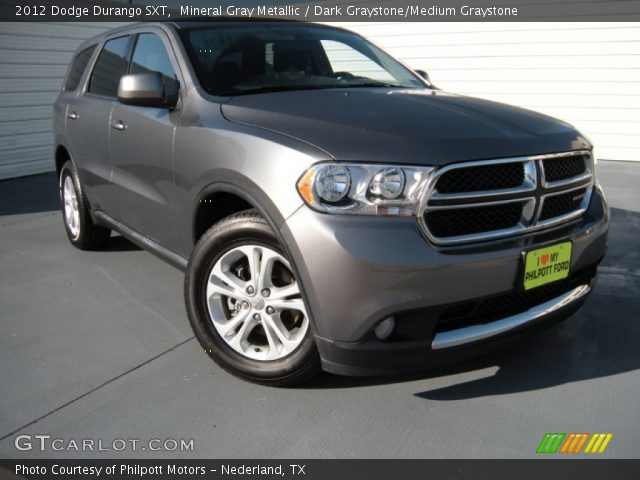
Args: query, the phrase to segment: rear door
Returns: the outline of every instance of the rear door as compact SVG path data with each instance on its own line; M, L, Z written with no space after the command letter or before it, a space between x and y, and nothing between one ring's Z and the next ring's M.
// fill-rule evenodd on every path
M54 121L55 145L62 144L73 151L70 138L70 132L67 128L73 130L75 127L75 122L71 121L77 119L76 114L72 114L69 110L69 105L75 105L75 99L90 61L98 44L94 44L79 51L74 57L69 68L61 91L54 105Z
M94 209L100 209L109 213L114 206L111 197L110 181L112 169L109 153L110 117L117 94L119 79L125 72L128 64L131 36L122 36L106 40L97 58L85 89L70 102L67 108L67 130L70 141L71 154L79 171L88 197Z

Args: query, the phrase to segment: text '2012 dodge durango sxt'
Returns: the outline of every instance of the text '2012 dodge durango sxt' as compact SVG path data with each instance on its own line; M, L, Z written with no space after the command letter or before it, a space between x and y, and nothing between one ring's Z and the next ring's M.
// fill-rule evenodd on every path
M425 368L484 351L566 318L578 310L593 288L598 264L605 254L609 212L596 174L591 142L567 123L524 109L444 92L360 36L345 30L320 25L271 21L220 21L143 23L120 28L84 42L74 58L54 108L55 156L65 228L71 243L81 249L101 248L114 230L185 271L184 295L188 316L201 346L220 366L249 381L281 386L299 383L323 370L345 375L378 375Z

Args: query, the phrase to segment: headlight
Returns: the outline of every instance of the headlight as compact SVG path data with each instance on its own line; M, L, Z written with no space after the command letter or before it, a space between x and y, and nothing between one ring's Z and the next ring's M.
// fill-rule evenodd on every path
M369 185L369 192L374 196L383 198L389 200L399 198L403 193L405 181L405 175L401 168L385 168L385 169L376 174Z
M322 163L314 166L307 170L298 181L297 188L301 196L308 205L316 210L329 213L406 216L415 215L426 187L429 175L433 168L427 167L363 164Z
M351 184L351 176L349 171L346 167L339 165L330 165L321 170L318 174L316 181L316 189L320 199L330 204L335 204L341 201L348 195Z

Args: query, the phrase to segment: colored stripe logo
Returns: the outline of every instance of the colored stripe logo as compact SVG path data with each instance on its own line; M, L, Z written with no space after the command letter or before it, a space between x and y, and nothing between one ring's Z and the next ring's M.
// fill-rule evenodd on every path
M543 437L535 453L544 454L553 454L557 453L566 454L577 454L581 453L600 454L604 453L614 435L611 433L595 433L593 434L581 432L583 433L546 433Z

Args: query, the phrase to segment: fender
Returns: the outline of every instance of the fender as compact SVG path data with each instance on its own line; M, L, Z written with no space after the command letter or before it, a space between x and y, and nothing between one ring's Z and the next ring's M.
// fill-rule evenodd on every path
M205 187L195 196L195 200L191 210L192 214L190 224L190 239L192 246L197 243L194 226L198 207L202 199L212 194L219 193L227 193L235 195L241 198L258 210L273 230L278 233L284 223L285 219L273 202L269 198L259 187L245 177L239 182L240 177L230 172L235 177L232 181L220 181L210 184ZM240 184L244 185L241 187L237 186Z
M56 174L59 175L57 167L57 153L60 148L62 148L66 151L68 158L65 162L70 160L84 187L85 182L84 179L85 174L83 169L79 169L68 146L61 142L57 142L54 147L54 162L56 169ZM94 224L104 227L109 227L109 225L96 216L91 201L90 196L84 188L83 191L89 206L89 213ZM57 181L60 190L62 187L60 177Z

